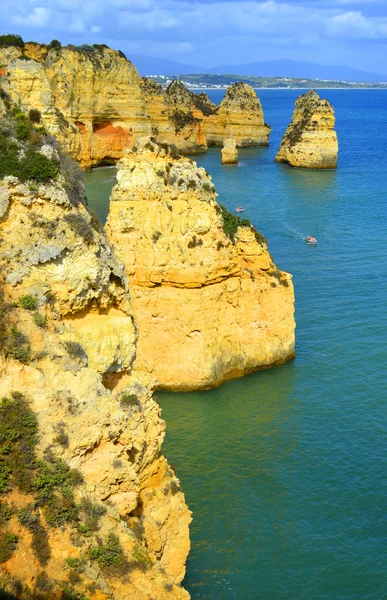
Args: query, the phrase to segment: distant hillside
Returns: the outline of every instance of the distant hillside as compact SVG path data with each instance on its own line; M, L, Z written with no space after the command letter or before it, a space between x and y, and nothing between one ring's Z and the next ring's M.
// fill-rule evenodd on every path
M374 82L387 81L387 74L372 73L343 66L330 66L298 61L284 60L271 60L239 65L223 65L209 70L210 73L223 74L238 73L239 75L269 77L285 77L315 79L324 79L345 81L370 82Z
M164 75L171 76L185 74L236 74L241 76L262 77L283 77L328 80L362 82L374 82L387 81L387 74L373 73L344 66L330 66L300 61L280 60L261 61L247 64L233 65L222 65L214 68L198 67L161 58L131 55L130 59L142 75Z
M143 56L128 54L128 57L142 76L157 75L178 75L184 73L198 74L203 73L203 67L198 67L177 62L161 58Z

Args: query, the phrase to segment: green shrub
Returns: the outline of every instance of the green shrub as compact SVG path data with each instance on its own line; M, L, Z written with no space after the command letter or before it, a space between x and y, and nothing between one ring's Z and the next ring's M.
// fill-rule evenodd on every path
M34 124L39 124L41 121L41 114L39 110L35 109L31 109L28 114L30 122Z
M10 520L14 512L14 510L6 503L0 503L0 527L1 527L7 522Z
M224 205L219 204L221 210L223 221L223 229L224 233L228 236L233 243L235 243L235 236L239 226L251 228L254 232L257 241L262 244L267 242L263 235L261 234L254 228L249 219L243 218L243 219L229 212Z
M59 166L45 156L32 149L28 149L25 154L24 158L21 159L20 164L20 170L17 176L23 181L31 179L41 182L45 182L56 177L59 171Z
M11 533L7 533L0 535L0 563L8 561L12 556L17 547L18 537Z
M68 566L68 567L73 568L79 568L79 559L68 557L70 558L66 558L65 560Z
M47 324L47 320L45 316L40 313L36 312L33 316L34 323L39 327L41 328L45 328Z
M50 42L50 43L48 47L50 49L54 49L58 50L61 49L62 45L61 44L58 40L54 39Z
M8 476L12 474L12 481L22 492L27 493L33 491L35 458L35 449L38 439L38 424L35 415L30 409L24 397L15 392L12 399L6 398L3 399L0 406L0 446L8 442L9 446L9 451L0 459L0 491L7 491L11 485ZM15 430L20 435L14 436Z
M0 46L11 46L22 47L24 46L24 42L21 36L16 34L7 34L5 35L0 35Z
M120 398L120 404L122 408L128 408L139 405L138 404L138 399L135 393L123 393Z
M88 556L90 560L95 560L103 570L119 571L121 573L127 572L129 566L118 538L115 534L110 533L105 543L98 546L90 548L88 552Z
M28 119L26 118L24 119L20 119L17 123L15 127L15 131L17 139L21 141L25 141L29 138L31 129L31 125Z
M37 298L31 295L24 295L19 298L19 302L18 303L20 307L25 309L32 310L36 310L38 305Z

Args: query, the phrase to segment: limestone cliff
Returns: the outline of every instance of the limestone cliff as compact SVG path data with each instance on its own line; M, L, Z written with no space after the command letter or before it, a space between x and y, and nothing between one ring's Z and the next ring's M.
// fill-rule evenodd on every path
M327 100L321 99L316 91L310 90L296 99L292 120L283 137L275 162L288 162L291 166L316 169L332 169L337 167L338 149L338 142L337 135L334 130L335 120L333 107Z
M12 175L0 179L0 455L0 586L22 600L33 597L51 600L73 598L130 600L187 599L189 594L181 587L189 545L188 528L190 517L179 482L160 451L165 427L152 394L153 380L147 375L132 372L137 336L125 272L84 203L82 188L59 150L39 140L35 129L29 134L35 145L34 153L12 136L25 139L25 121L17 115L17 125L1 123L0 142L7 169L18 168L24 181ZM32 163L31 178L27 176ZM20 147L15 155L15 143Z
M245 219L241 221L217 205L214 186L205 170L186 158L175 158L171 149L144 138L131 151L127 150L118 166L117 183L112 192L107 228L108 235L118 255L124 263L130 284L134 319L139 329L134 370L144 371L155 377L160 388L174 390L188 390L211 388L230 378L285 361L294 355L294 301L291 275L277 270L268 252L266 242Z
M215 110L216 106L212 105L206 95L207 102L197 95L189 91L184 85L177 81L172 82L165 92L161 86L150 79L144 78L142 84L142 89L147 111L152 123L152 133L158 140L174 145L181 153L193 153L204 152L208 149L203 127L203 114L201 106L204 110L207 105ZM197 96L197 100L193 96Z
M42 116L42 123L62 144L85 169L101 164L112 164L122 157L125 148L133 146L143 134L153 135L161 142L172 144L182 153L206 152L207 143L220 146L228 135L233 135L239 146L268 144L269 128L264 125L262 109L254 91L247 84L237 84L229 90L219 107L215 106L204 93L194 94L177 81L172 82L166 91L150 80L141 78L134 66L121 52L112 50L104 45L56 48L27 42L23 47L0 48L0 84L11 97L13 102L18 103L26 110L38 109Z
M224 142L223 147L221 153L221 164L238 164L238 151L234 140L232 137L228 137Z
M206 135L208 145L222 145L225 138L229 136L233 137L238 147L257 146L269 145L270 127L264 121L264 117L262 107L259 99L252 87L245 83L237 82L228 88L224 97L220 104L214 112L208 116L205 126Z

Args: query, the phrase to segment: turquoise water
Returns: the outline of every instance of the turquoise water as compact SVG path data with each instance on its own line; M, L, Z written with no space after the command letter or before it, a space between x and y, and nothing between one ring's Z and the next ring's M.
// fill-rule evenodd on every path
M176 467L194 519L191 527L192 547L184 583L194 599L207 600L381 600L387 597L387 390L385 378L387 326L387 245L385 237L387 218L387 92L366 90L323 90L323 94L335 105L340 146L339 169L328 172L303 171L272 163L298 91L260 90L266 120L274 127L270 147L240 151L240 166L222 168L218 148L196 159L211 173L221 201L230 209L243 204L246 215L268 239L271 252L278 266L293 273L296 296L297 358L286 365L230 382L211 392L159 395L168 430L163 452ZM87 187L97 178L113 175L113 171L101 169L87 176ZM318 237L318 247L308 247L302 240L308 234ZM98 187L101 197L107 198L109 183Z

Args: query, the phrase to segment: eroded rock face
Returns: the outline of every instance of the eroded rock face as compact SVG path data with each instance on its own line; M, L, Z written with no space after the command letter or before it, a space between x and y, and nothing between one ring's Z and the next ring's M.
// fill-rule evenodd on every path
M232 137L228 137L225 141L221 153L221 164L238 164L238 151L236 147L236 143Z
M143 135L152 135L162 142L173 144L182 153L205 153L208 144L221 146L226 136L233 135L238 146L267 144L270 130L264 123L261 105L252 88L245 84L236 84L227 91L226 96L218 108L209 99L205 93L193 94L180 81L173 81L166 91L149 79L141 78L134 66L124 55L105 46L89 47L85 49L72 47L52 48L37 44L26 44L21 48L0 48L0 84L15 102L28 111L33 108L41 112L43 125L55 136L85 170L99 164L112 164L122 157L125 148L132 147Z
M321 99L316 91L310 90L299 97L296 101L292 119L282 139L279 151L275 158L276 162L287 162L292 166L297 167L319 169L332 169L337 167L338 151L338 142L337 135L334 130L335 120L333 107L327 100Z
M137 335L133 320L125 271L83 204L73 202L60 175L55 183L45 185L21 184L14 176L0 180L0 398L8 398L0 412L0 428L12 403L19 402L21 394L39 426L36 456L42 463L29 462L28 470L32 472L32 488L20 487L20 475L5 478L0 500L0 513L8 516L0 519L0 541L17 538L9 556L0 551L1 589L13 592L21 599L31 598L28 592L50 600L63 598L63 593L82 594L91 599L146 600L153 598L182 600L190 597L181 586L189 547L188 525L191 519L178 480L160 452L165 426L151 392L154 383L148 375L132 373ZM77 470L77 483L55 488L51 499L40 491L52 480L36 478L43 464L49 473L60 466L62 475L69 467ZM31 416L25 415L25 426L31 423Z
M237 227L233 216L223 213L216 201L215 190L207 173L188 158L175 158L168 147L143 138L132 151L128 150L118 166L117 183L112 192L107 228L108 235L125 266L131 289L133 315L139 331L134 368L156 377L158 387L171 390L190 390L214 387L227 379L284 361L294 356L294 300L291 276L277 269L268 253L266 241L248 225ZM230 237L223 230L234 219Z
M208 145L222 145L224 140L229 136L232 136L238 147L257 146L264 146L269 144L270 126L265 124L263 112L260 101L252 87L245 83L237 82L228 88L222 101L214 113L209 115L206 121L205 128Z

